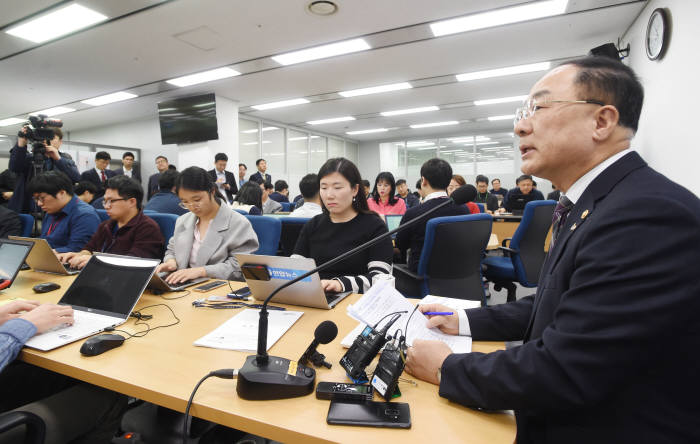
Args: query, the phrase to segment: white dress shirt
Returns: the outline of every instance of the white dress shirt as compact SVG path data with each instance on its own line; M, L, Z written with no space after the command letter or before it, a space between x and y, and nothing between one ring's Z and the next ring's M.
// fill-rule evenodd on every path
M323 213L321 206L315 203L311 202L305 202L301 207L296 209L290 213L289 217L297 217L310 218Z

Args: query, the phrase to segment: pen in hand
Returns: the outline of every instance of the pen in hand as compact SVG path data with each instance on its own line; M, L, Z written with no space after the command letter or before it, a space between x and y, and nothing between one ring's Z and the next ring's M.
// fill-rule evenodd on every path
M452 315L455 313L451 312L425 312L422 314L432 316L443 315L447 316L448 315Z

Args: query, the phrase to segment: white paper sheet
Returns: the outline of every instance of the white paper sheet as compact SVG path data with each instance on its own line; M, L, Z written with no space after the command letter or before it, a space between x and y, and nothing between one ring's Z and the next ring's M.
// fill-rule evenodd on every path
M228 320L207 335L195 341L193 345L213 348L253 352L257 350L259 310L255 309L245 309ZM288 311L268 310L268 324L267 351L271 348L282 336L304 313L299 311Z

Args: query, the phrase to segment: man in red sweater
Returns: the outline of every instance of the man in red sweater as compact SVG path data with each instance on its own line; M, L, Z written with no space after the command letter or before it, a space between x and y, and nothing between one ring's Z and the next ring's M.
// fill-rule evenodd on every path
M65 253L58 256L63 263L68 263L75 268L82 268L89 260L92 253L99 252L148 258L163 258L164 238L156 222L144 214L141 210L141 203L143 196L143 191L140 185L134 180L126 176L116 176L108 180L103 204L110 218L100 224L96 232L79 253Z

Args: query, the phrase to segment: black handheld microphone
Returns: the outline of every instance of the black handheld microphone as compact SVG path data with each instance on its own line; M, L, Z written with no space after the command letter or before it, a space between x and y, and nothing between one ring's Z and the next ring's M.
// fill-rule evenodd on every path
M316 349L319 344L327 344L334 340L337 337L338 331L337 325L333 322L329 320L322 322L315 330L314 335L314 339L306 350L299 359L298 363L305 366L309 360L317 367L322 365L329 369L331 368L331 364L325 361L325 356L317 351Z
M268 314L267 305L272 298L282 290L305 278L334 265L357 253L366 249L402 230L414 225L421 221L434 212L452 203L462 205L474 199L478 193L473 185L467 184L453 191L450 197L435 207L412 220L357 247L344 253L289 281L272 291L263 303L260 312L257 353L255 356L248 356L243 366L239 371L237 382L237 393L241 398L258 400L267 399L279 399L299 396L303 396L313 391L315 379L315 370L292 362L284 358L275 357L272 363L267 352Z

